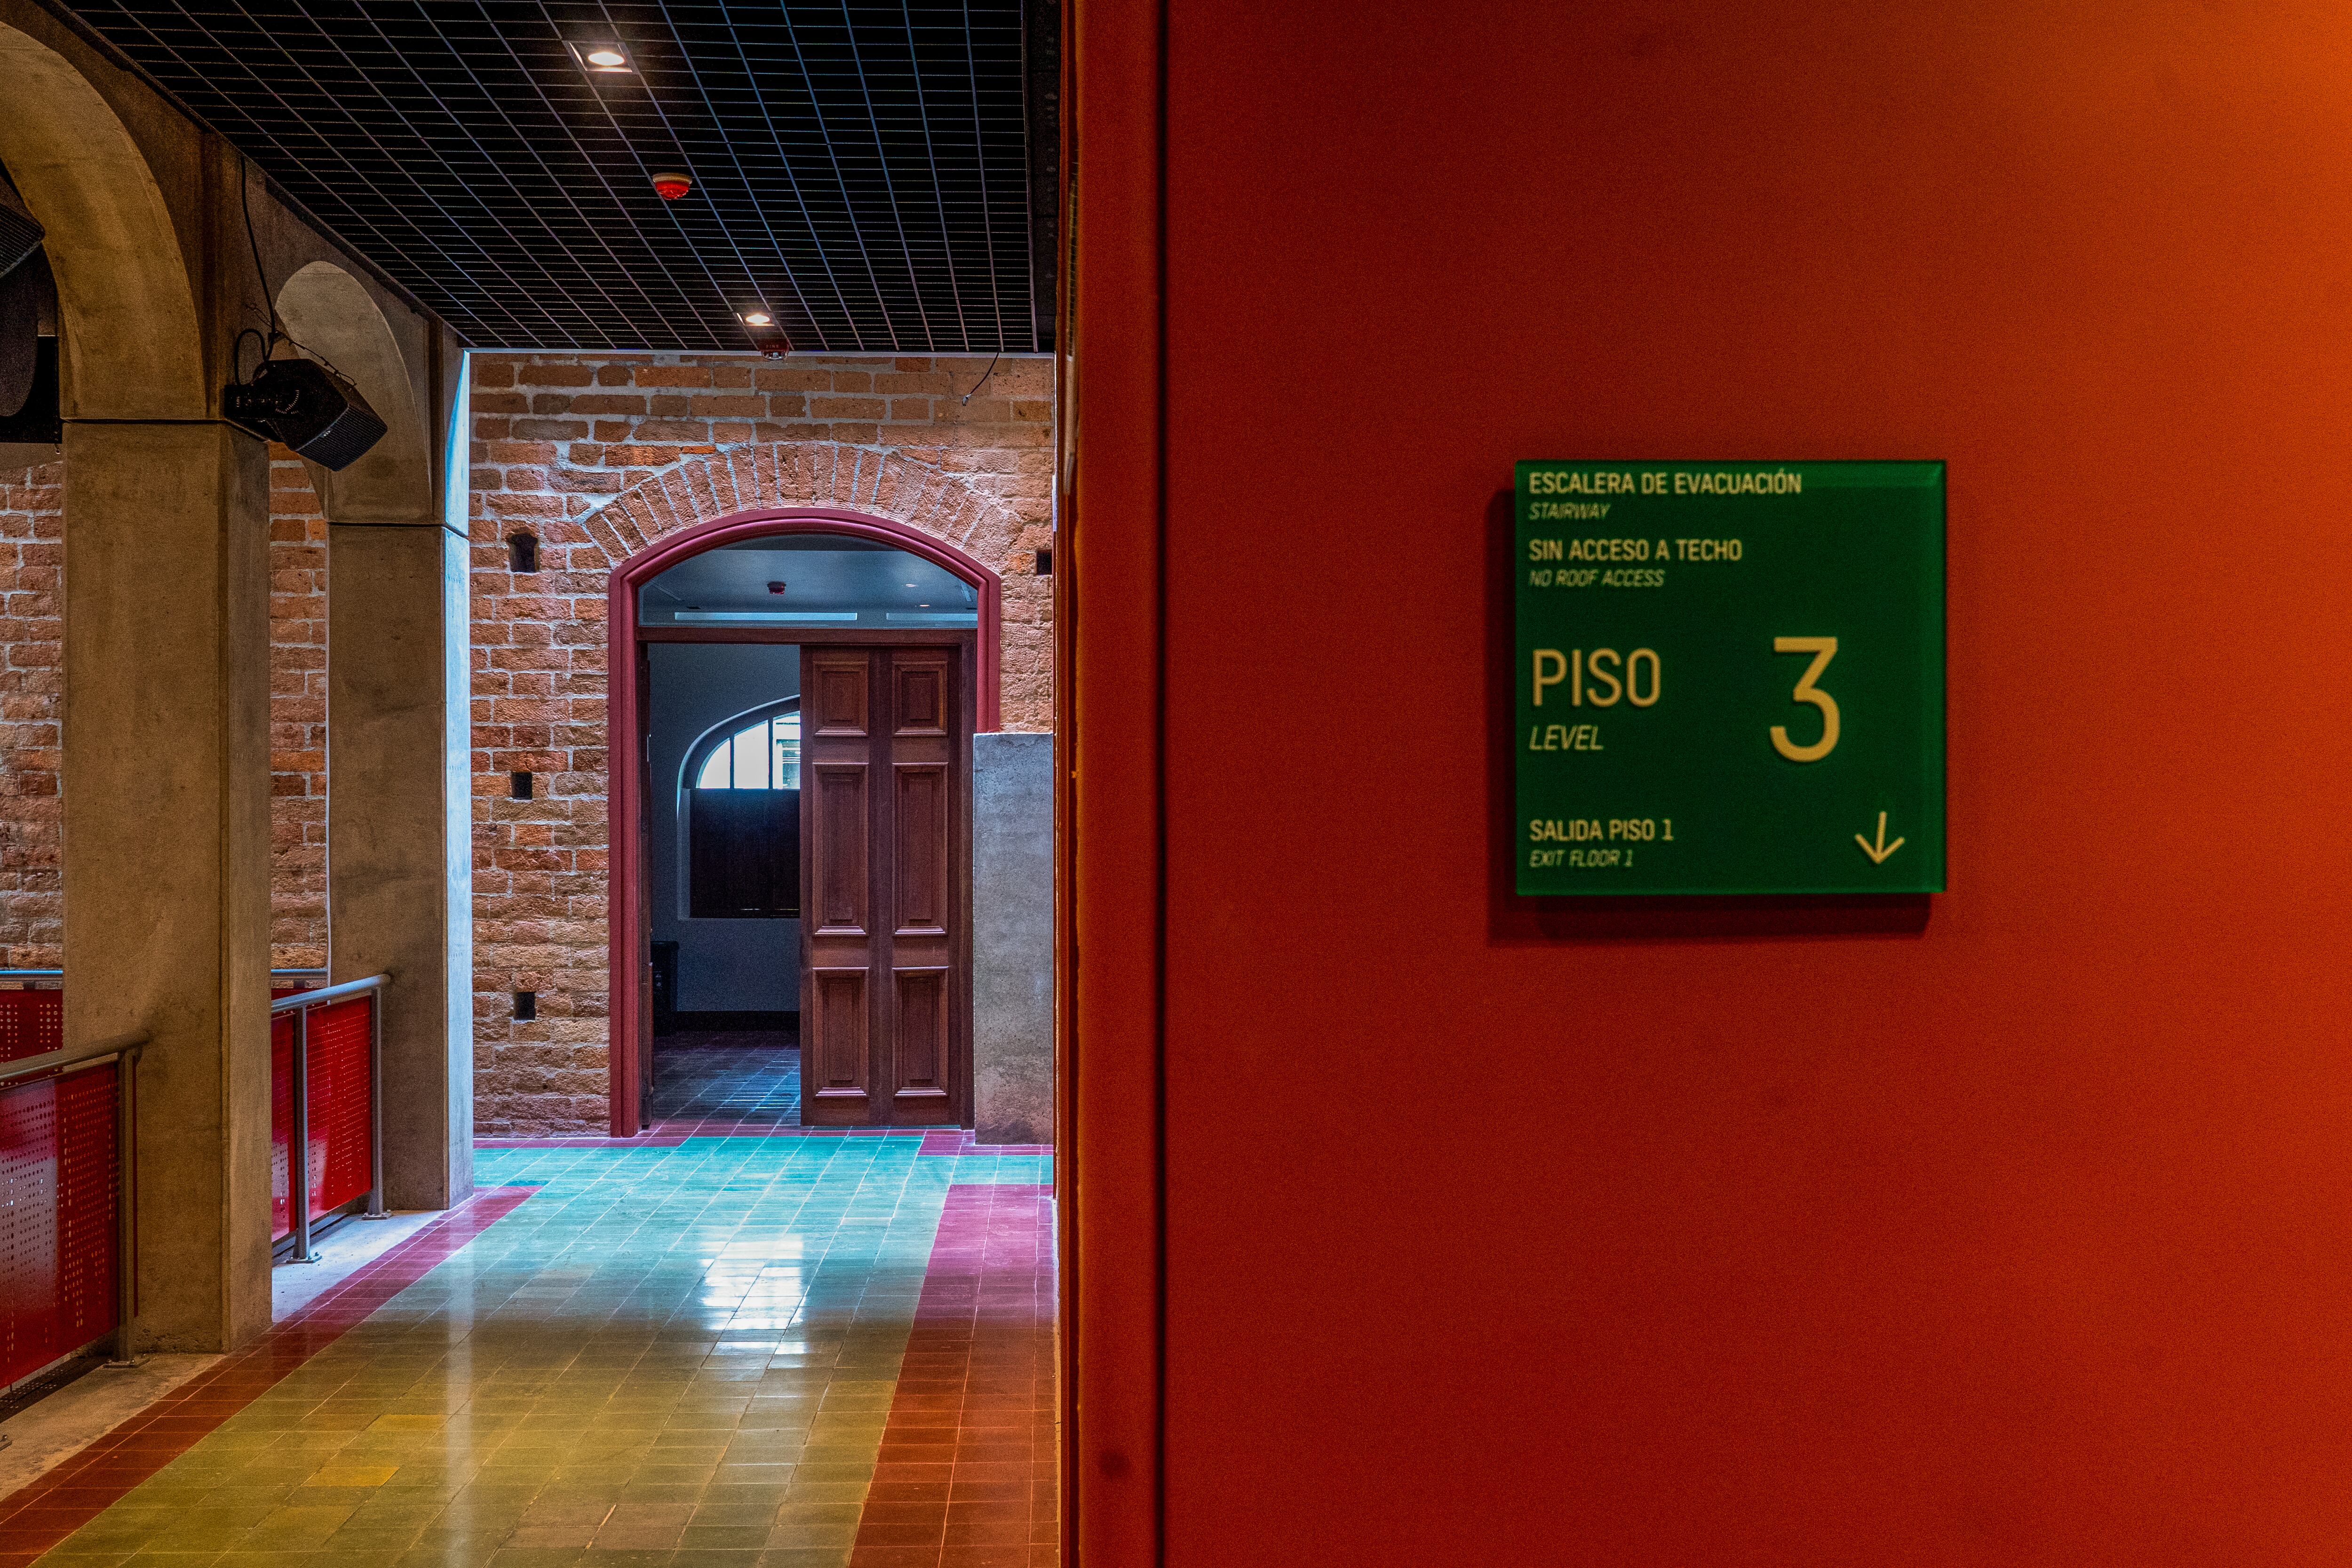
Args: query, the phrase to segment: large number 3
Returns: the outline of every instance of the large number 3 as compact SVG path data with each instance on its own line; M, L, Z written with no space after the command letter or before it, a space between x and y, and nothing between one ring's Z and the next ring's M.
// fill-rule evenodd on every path
M1779 753L1793 763L1812 763L1826 757L1836 746L1840 734L1840 713L1835 700L1814 685L1838 650L1836 637L1776 637L1773 644L1775 654L1810 653L1815 657L1792 690L1792 701L1812 704L1821 710L1822 727L1819 740L1808 746L1792 743L1784 726L1775 725L1770 728L1770 738Z

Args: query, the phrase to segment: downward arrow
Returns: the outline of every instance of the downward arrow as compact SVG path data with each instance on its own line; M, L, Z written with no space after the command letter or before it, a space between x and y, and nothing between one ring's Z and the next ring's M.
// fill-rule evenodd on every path
M1885 838L1887 813L1880 812L1877 822L1877 842L1874 844L1858 834L1854 835L1854 841L1874 864L1881 864L1901 847L1906 840L1900 836L1890 845Z

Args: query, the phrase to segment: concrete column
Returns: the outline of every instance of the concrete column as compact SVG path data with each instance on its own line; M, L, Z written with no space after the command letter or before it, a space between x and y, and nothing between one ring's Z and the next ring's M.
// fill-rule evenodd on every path
M436 523L339 523L330 500L328 672L329 895L331 978L338 982L389 971L395 978L383 996L383 1155L387 1205L398 1209L440 1209L472 1192L471 977L467 942L470 768L466 731L466 542Z
M1050 1143L1054 1130L1053 949L1053 735L982 732L973 736L973 1064L976 1142L983 1144Z
M156 1349L219 1352L246 1342L269 1327L270 1167L268 1020L268 668L266 454L262 444L216 423L71 423L66 426L64 826L66 1027L69 1046L142 1026L153 1036L139 1070L137 1221L142 1340Z

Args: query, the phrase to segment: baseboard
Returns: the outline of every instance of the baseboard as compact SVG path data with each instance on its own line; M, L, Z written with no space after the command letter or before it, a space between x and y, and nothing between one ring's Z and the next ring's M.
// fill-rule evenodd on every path
M674 1015L674 1028L678 1031L715 1032L797 1030L800 1016L797 1011L679 1011Z

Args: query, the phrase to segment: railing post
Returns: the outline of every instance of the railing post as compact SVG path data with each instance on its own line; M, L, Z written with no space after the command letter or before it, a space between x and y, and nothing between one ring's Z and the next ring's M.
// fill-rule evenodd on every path
M291 1126L289 1167L290 1212L294 1261L311 1264L321 1260L311 1247L309 1205L310 1194L308 1109L308 1005L299 1005L291 1010L294 1030L291 1061Z
M118 1163L117 1179L116 1295L117 1323L114 1352L109 1364L121 1369L139 1365L135 1342L135 1321L137 1303L136 1185L136 1068L141 1048L134 1045L123 1050L117 1062L118 1095L116 1127Z
M382 990L368 993L366 999L370 1016L370 1094L371 1185L363 1218L381 1219L390 1217L384 1204L382 1132L383 1109L381 1054L382 1047Z

